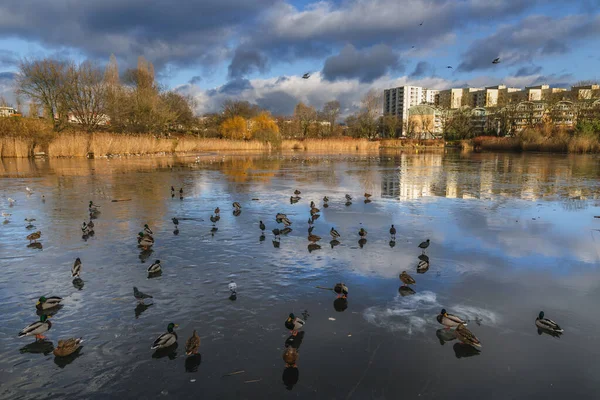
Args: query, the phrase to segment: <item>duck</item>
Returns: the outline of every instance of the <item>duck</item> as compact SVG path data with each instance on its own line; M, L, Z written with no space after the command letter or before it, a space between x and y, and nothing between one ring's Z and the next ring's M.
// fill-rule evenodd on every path
M297 203L301 198L298 196L290 196L290 203L293 204Z
M151 350L168 348L173 345L177 342L177 335L174 329L179 326L171 322L167 327L167 332L162 334L156 339L151 347Z
M279 232L281 233L279 234L283 235L287 235L292 232L292 229L288 226L287 226Z
M348 202L350 202L352 199L352 197L348 194L346 194L345 197Z
M305 324L305 321L297 317L292 313L291 312L285 322L285 327L289 330L290 330L293 336L297 336L298 330L302 329Z
M544 317L544 312L542 311L541 310L538 316L535 321L536 326L541 329L545 330L552 333L562 334L564 331L557 323L550 319Z
M281 233L281 231L277 228L276 228L272 230L272 234L273 233L275 237L279 237Z
M297 349L291 346L285 349L283 353L282 357L287 367L296 367L296 364L299 354Z
M161 264L160 260L156 260L154 263L149 266L148 271L147 269L148 274L156 274L162 271Z
M312 208L316 208L316 205L313 200L312 202L311 200L310 205L311 210Z
M192 335L186 342L185 348L186 352L186 356L189 356L193 354L197 354L198 353L198 349L200 345L200 338L197 333L194 329Z
M318 241L321 240L321 237L317 235L311 234L309 234L308 237L308 241L313 242L313 243Z
M373 194L370 194L366 192L365 191L364 196L367 200L368 199L373 196L371 195Z
M172 220L173 223L176 229L177 229L179 224L179 220L175 217L173 217Z
M308 232L310 235L313 231L315 227L316 226L312 225L308 227Z
M439 323L447 327L448 328L457 327L460 325L465 325L468 323L459 317L455 315L446 313L446 309L442 309L440 313L441 314L438 314L436 318Z
M477 349L482 347L480 342L478 338L467 328L466 328L464 324L459 324L455 330L456 335L457 339L463 343L471 346Z
M146 235L153 235L153 231L149 228L148 224L145 224L144 226L144 230L143 230Z
M233 202L232 205L235 210L239 210L241 209L241 205L237 202Z
M321 248L321 246L319 244L310 242L307 247L307 248L310 254L311 253L314 251L322 249Z
M82 223L81 230L84 236L89 234L91 230L86 222L85 221Z
M286 217L285 216L282 220L282 221L284 225L284 226L288 227L293 223Z
M400 275L399 276L400 279L405 285L416 284L416 282L406 271L402 271Z
M9 219L12 215L13 214L9 213L3 212L2 215L5 219L7 222Z
M211 215L209 219L210 219L210 220L213 224L214 225L218 220L219 222L219 220L218 216L212 215Z
M311 208L310 212L311 216L312 216L319 213L320 211L321 210L315 207L313 208Z
M329 202L329 198L326 196L323 197L323 202L326 203L328 203Z
M138 244L145 250L146 250L153 246L154 242L154 241L153 237L147 234L142 233L144 232L139 232L138 235Z
M153 298L154 297L138 290L138 288L134 286L133 289L134 298L138 301L139 304L144 304L144 299L151 298Z
M364 228L360 228L359 233L358 233L361 238L366 238L367 234L367 232Z
M59 340L57 347L54 348L53 353L56 357L66 357L76 352L80 347L83 340L82 338L70 338L65 340Z
M343 298L347 298L348 292L348 287L343 283L338 283L333 287L334 292L338 294L338 299L339 297Z
M39 240L41 236L41 231L37 231L27 236L26 239L27 239L31 242L37 242L38 238Z
M36 339L44 339L43 333L48 331L52 326L48 316L44 314L42 314L39 321L37 321L29 325L19 332L18 337L22 337L35 335Z
M300 192L297 188L294 192L294 194L298 196L299 195L301 194L301 190Z
M262 220L260 220L259 223L259 227L261 231L263 231L267 228L266 227Z
M90 214L91 213L99 213L99 212L98 208L101 207L93 203L94 202L90 200L88 206Z
M314 221L310 216L308 220L308 224L309 226L313 225Z
M392 224L390 228L389 232L391 236L391 237L395 239L396 231L396 229L393 224Z
M82 268L82 264L80 258L76 258L71 271L72 275L72 277L80 277L81 270Z
M174 186L171 186L171 193L173 197L175 193L175 190Z
M341 236L337 230L333 227L332 227L330 231L330 234L333 240L340 238Z
M41 296L36 304L36 309L42 311L40 310L45 310L53 308L58 306L62 300L62 298L60 297L54 296L44 297L46 296Z
M218 207L216 207L214 211L214 214L219 215L220 213L220 208Z
M429 247L430 243L430 239L425 240L427 241L422 242L417 246L423 250L423 251Z
M277 213L276 216L276 220L278 223L282 221L285 218L287 218L287 215L283 213Z
M233 281L228 284L228 288L232 294L237 293L237 284Z
M87 224L88 228L91 230L93 230L95 226L94 222L91 219Z

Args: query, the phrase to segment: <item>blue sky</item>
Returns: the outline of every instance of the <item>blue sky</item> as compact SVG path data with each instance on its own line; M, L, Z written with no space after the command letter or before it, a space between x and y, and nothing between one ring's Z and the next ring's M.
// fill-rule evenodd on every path
M517 86L545 83L565 86L576 81L599 78L600 54L597 50L600 37L600 0L563 1L553 0L342 0L331 1L289 0L159 0L149 3L142 0L76 0L69 2L42 2L35 0L4 0L0 7L0 94L10 99L12 91L10 79L20 57L66 56L80 61L89 58L104 64L112 52L117 56L121 70L133 65L141 54L155 64L161 83L196 97L199 113L213 111L229 96L255 102L278 113L288 113L298 100L320 107L326 100L339 99L346 110L354 109L366 91L404 84L415 84L441 89L453 86L482 86L502 83ZM308 82L299 78L307 71L314 73ZM501 57L501 64L490 64L495 57Z

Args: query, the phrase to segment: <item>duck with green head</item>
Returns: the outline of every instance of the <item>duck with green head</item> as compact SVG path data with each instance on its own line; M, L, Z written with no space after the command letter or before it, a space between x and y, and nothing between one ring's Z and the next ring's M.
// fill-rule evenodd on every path
M285 322L285 327L290 330L293 336L297 336L299 330L305 325L305 321L297 317L292 313L291 312Z
M154 242L154 241L153 237L143 232L139 232L138 235L138 244L145 250L146 250L153 246Z
M147 235L152 235L153 233L154 232L150 229L148 224L145 224L144 227L144 233Z
M564 331L557 323L550 319L546 318L544 313L545 312L541 311L535 321L536 326L541 329L553 333L558 334L562 334Z
M42 310L50 309L58 306L62 300L62 298L60 297L54 296L44 297L46 296L41 296L36 304L36 309L41 311Z
M159 336L154 342L151 348L151 350L168 348L173 345L177 342L177 334L173 329L179 326L171 322L167 327L167 332Z
M33 323L29 325L19 332L18 337L22 337L35 335L36 339L44 339L43 333L49 330L52 326L48 316L44 314L40 316L40 320Z

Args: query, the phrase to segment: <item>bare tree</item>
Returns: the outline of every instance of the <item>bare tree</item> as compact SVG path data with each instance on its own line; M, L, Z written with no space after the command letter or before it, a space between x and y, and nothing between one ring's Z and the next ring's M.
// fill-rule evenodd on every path
M223 111L223 118L225 119L232 118L236 116L240 116L246 119L250 119L257 116L262 111L260 107L247 101L233 100L229 99L224 102L222 107Z
M73 117L75 122L80 124L86 131L92 131L100 125L108 123L106 112L107 86L104 80L103 73L100 68L95 65L89 60L78 65L73 64L68 67L66 75L66 82L63 86L63 94L66 102L66 106Z
M361 120L362 129L366 137L373 138L377 132L377 120L381 112L382 104L382 95L373 89L364 95L361 102L360 122Z
M306 105L301 102L296 105L294 112L294 117L299 123L302 133L303 137L306 138L308 134L311 124L316 120L317 114L316 110L314 107Z
M16 80L17 88L17 94L22 95L42 105L46 116L54 121L54 130L60 130L66 117L66 112L64 98L64 87L67 71L67 64L61 61L49 58L39 60L22 60L19 65L19 73Z
M339 101L336 100L332 101L326 102L323 108L322 113L325 119L325 120L329 122L329 133L330 137L333 134L336 122L340 114L340 105Z
M382 125L383 130L387 135L388 137L392 138L396 138L398 135L398 130L401 126L401 122L396 115L391 114L387 114L382 117Z

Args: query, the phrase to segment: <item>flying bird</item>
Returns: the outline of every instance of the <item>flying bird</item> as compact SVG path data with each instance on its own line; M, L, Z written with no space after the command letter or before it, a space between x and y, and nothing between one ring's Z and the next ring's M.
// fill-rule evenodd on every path
M453 67L452 66L448 66L445 68L449 69L453 69Z
M500 58L496 58L491 62L494 64L499 64L500 62Z
M306 73L301 77L304 79L309 79L311 75L308 71L307 73Z
M419 25L420 26L422 26L424 22L423 20Z

